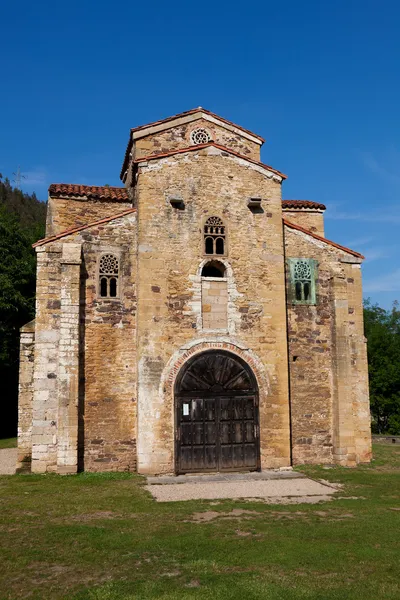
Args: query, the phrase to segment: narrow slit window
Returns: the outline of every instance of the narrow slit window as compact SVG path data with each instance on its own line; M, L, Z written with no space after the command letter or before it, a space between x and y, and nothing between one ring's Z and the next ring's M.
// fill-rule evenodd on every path
M204 251L206 255L226 255L226 228L221 218L213 216L207 219L204 226Z
M224 239L220 237L218 238L217 238L215 243L216 247L216 254L223 255L224 253Z
M214 254L214 241L212 237L206 237L205 240L205 253L208 254Z
M100 297L107 298L114 298L118 297L119 291L118 287L119 277L119 260L114 254L105 254L100 258L99 265L99 291Z
M298 259L292 258L288 259L289 275L289 297L293 304L301 304L312 305L316 304L316 266L317 262L313 259L298 258Z

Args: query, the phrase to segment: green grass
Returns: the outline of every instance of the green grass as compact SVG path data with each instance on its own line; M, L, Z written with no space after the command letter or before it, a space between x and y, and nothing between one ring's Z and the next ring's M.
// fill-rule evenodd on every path
M10 438L0 439L0 449L4 449L15 448L17 447L17 439L16 437L14 438Z
M225 501L216 504L205 501L157 504L144 489L142 477L125 474L82 474L77 476L35 475L4 476L0 478L0 600L15 600L20 598L62 600L221 600L337 600L400 599L400 546L399 527L400 509L400 447L376 445L374 464L356 469L308 467L303 469L310 477L327 479L345 484L335 501L314 505L272 506L257 502ZM218 511L219 517L204 523L195 522L194 515L204 511ZM236 518L225 518L233 508L256 511Z

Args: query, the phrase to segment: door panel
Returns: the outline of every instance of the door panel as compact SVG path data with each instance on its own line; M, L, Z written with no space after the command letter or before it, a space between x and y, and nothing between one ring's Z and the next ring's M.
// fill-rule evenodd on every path
M177 468L178 472L222 471L258 468L258 441L255 405L256 400L255 396L235 396L223 397L219 396L212 398L181 398L177 403Z

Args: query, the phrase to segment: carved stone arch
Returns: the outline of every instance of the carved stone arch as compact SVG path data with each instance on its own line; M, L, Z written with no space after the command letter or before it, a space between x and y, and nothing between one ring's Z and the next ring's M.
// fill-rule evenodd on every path
M194 341L174 353L168 362L162 374L160 385L160 394L166 398L173 397L176 377L180 369L188 359L197 354L210 350L225 350L241 358L251 369L255 377L257 386L261 394L267 396L270 388L270 383L268 374L263 364L257 356L245 345L240 342L227 338L216 337L214 338L207 337L207 338Z
M212 257L207 257L202 260L199 264L197 272L197 276L201 277L202 271L204 266L212 260L215 260L221 263L225 268L225 277L228 278L232 277L233 273L232 268L229 261L225 257L219 256L214 258Z
M233 353L225 348L204 349L200 352L194 353L181 367L174 381L175 443L175 469L177 473L212 471L258 470L260 465L259 393L256 377L247 361L237 353Z
M151 457L155 453L158 457L162 457L162 466L157 465L157 472L170 472L175 469L176 461L176 424L175 382L180 370L190 358L209 350L224 350L243 359L253 372L257 384L259 401L260 429L265 428L266 410L273 410L269 405L270 377L268 371L262 362L253 351L249 349L248 345L232 337L216 336L208 336L190 341L175 351L166 364L161 374L158 394L157 407L156 430L160 433L153 439L149 456L146 456L146 449L145 437L142 441L143 430L147 431L146 426L147 420L143 420L143 424L138 428L141 433L138 446L139 450L139 472L153 472L147 461L151 461ZM260 435L261 457L268 447L269 439ZM147 405L140 410L148 410ZM150 431L154 435L154 426ZM144 458L140 457L143 452Z

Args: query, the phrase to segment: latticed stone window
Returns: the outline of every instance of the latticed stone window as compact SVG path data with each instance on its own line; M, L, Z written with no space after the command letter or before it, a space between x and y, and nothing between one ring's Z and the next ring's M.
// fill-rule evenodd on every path
M304 304L311 305L316 304L316 283L317 261L313 259L301 258L288 258L289 276L289 299L294 304Z
M119 276L119 259L113 254L105 254L101 256L99 263L99 296L107 298L114 298L119 296L119 284L118 280Z
M226 255L226 230L223 221L219 217L211 216L206 221L204 225L204 253L207 255Z
M191 134L191 140L193 144L201 144L208 143L211 139L211 137L209 133L206 129L202 128L198 128L194 130L193 130Z

